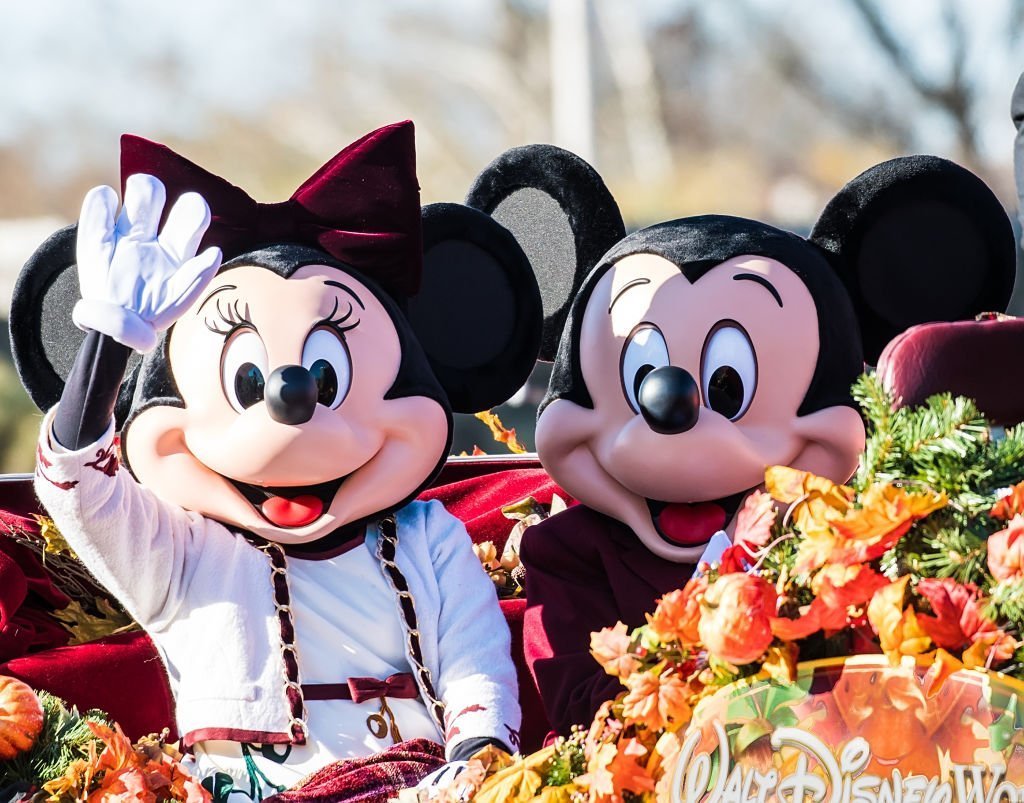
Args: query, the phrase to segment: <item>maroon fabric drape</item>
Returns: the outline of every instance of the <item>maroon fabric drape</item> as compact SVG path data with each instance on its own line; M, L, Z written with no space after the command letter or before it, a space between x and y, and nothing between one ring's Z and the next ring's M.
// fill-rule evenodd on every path
M415 739L402 742L372 756L333 763L314 773L292 789L268 798L266 803L385 803L404 789L414 786L427 775L445 764L443 746L425 739Z

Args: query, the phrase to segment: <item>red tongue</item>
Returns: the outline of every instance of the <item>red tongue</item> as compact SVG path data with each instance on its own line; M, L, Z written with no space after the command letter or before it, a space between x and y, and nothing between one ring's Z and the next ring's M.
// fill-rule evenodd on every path
M273 496L267 499L261 506L262 513L272 524L282 527L300 527L311 523L321 516L323 509L323 502L314 495L301 495L290 499L278 496Z
M683 546L691 546L705 543L710 540L714 533L723 528L726 522L726 511L715 503L705 502L696 504L674 503L668 504L658 516L657 522L660 532L671 541Z

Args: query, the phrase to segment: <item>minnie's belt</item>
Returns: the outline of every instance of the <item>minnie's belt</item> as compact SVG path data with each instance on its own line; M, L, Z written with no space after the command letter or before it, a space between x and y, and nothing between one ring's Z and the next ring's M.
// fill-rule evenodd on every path
M420 693L412 673L397 673L383 680L363 677L349 678L345 683L321 684L302 684L303 698L308 701L325 700L350 700L358 704L368 700L389 698L398 699L413 699L419 697Z

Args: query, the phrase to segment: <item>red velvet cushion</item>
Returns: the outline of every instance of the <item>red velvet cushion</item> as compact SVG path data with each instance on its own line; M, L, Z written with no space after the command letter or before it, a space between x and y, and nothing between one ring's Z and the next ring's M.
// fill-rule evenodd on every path
M884 384L907 406L918 405L933 393L948 392L973 398L985 414L997 423L1006 426L1024 421L1024 395L1021 391L1022 384L1018 376L1020 357L1024 352L1024 317L985 320L931 323L912 327L891 341L880 356L877 369Z
M61 647L14 659L0 666L0 674L17 677L37 689L45 689L83 710L98 708L110 714L132 739L169 728L172 739L176 739L173 714L174 708L166 675L152 643L146 633L134 632L112 636L82 645Z

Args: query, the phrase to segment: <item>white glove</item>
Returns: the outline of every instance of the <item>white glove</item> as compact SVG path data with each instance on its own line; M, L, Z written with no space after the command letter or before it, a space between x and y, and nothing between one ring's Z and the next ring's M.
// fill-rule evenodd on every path
M72 316L75 324L83 330L100 332L143 354L156 346L159 334L183 315L212 279L221 264L221 250L211 246L196 257L196 251L210 221L210 209L198 193L184 193L174 204L158 237L158 229L166 195L164 185L156 178L142 173L127 178L123 208L115 221L118 204L117 193L108 186L95 187L84 198L77 234L77 265L82 299L75 304Z
M457 785L457 780L460 773L468 767L468 761L452 761L424 777L414 789L421 791L417 798L419 800L429 800L441 797L441 790ZM459 800L468 799L469 789L465 789L465 795L459 794L459 790L455 788L456 796Z

